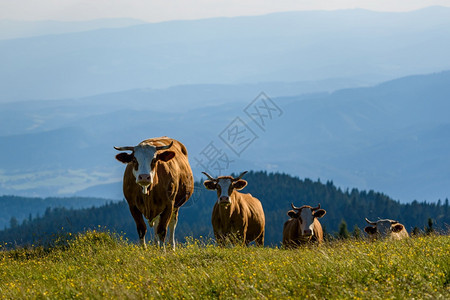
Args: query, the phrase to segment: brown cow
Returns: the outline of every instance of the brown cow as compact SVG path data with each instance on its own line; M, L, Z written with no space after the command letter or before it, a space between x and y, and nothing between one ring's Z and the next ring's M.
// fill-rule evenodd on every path
M309 242L318 242L319 244L323 242L323 232L322 227L318 219L324 216L327 212L323 209L320 209L320 204L316 208L306 205L299 207L295 207L291 202L291 206L294 210L288 211L287 215L292 218L285 222L283 229L283 245L288 248L292 247L296 247Z
M379 238L387 238L397 240L410 237L404 226L397 221L386 219L381 219L376 222L372 222L365 218L366 222L372 226L368 226L363 230L369 235L370 241Z
M247 181L240 178L248 172L246 171L236 178L229 176L222 176L215 178L204 172L201 172L209 178L209 180L204 181L204 186L209 190L216 190L218 199L213 209L212 218L212 224L216 240L219 245L224 246L227 242L243 244L247 245L254 240L256 245L260 246L264 246L264 238L265 216L261 202L250 194L244 194L237 191L242 189L247 185Z
M155 228L155 242L165 248L164 243L168 226L170 230L170 239L173 249L175 249L175 237L174 232L177 224L179 208L189 199L193 192L194 183L192 171L188 161L187 151L184 145L178 141L167 137L161 137L144 140L136 146L128 147L114 147L120 151L132 151L131 155L123 152L116 155L116 159L127 164L124 174L123 185L123 191L131 213L137 225L137 231L142 245L146 248L145 237L147 229L143 216L148 219L150 226Z

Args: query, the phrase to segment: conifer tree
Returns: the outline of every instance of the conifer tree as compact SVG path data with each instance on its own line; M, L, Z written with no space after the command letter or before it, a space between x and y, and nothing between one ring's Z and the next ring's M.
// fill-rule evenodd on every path
M347 224L343 218L340 224L339 223L339 228L338 237L341 239L348 239L350 236L350 234L347 228Z

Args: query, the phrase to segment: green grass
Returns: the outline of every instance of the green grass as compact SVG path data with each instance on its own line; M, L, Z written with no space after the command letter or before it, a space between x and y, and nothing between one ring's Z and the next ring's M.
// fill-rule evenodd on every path
M179 246L177 250L164 252L151 246L146 250L125 241L120 237L108 233L94 231L72 237L61 238L50 248L34 247L22 249L0 251L0 299L54 299L85 298L94 299L117 298L121 299L178 298L198 299L207 298L232 298L353 299L450 299L450 236L428 236L399 241L380 241L372 243L352 240L293 250L249 247L219 248L214 245L191 240Z

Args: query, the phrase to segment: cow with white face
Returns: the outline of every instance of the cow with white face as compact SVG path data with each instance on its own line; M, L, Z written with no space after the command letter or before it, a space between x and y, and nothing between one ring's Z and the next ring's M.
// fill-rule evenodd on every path
M320 208L320 204L314 208L308 205L305 205L301 207L296 207L291 203L292 210L288 211L288 215L291 219L286 221L283 228L283 245L288 248L296 247L311 242L318 242L319 244L323 242L323 229L318 219L323 217L326 213L325 210Z
M192 171L187 158L187 151L184 145L178 141L167 137L162 137L144 140L136 146L114 147L118 151L131 151L131 154L123 152L116 155L116 159L127 165L124 173L123 188L124 195L129 205L130 211L136 223L141 244L145 247L145 236L147 229L143 217L148 219L150 226L155 227L155 241L164 247L164 243L168 226L170 230L170 238L173 248L175 248L175 230L178 218L178 209L192 196L194 183Z
M122 151L132 151L132 154L122 153L118 154L116 157L119 161L128 163L133 162L134 167L131 170L137 184L142 187L142 193L147 195L149 186L153 183L155 175L155 166L158 161L166 162L173 158L176 154L172 151L167 151L157 154L158 151L167 150L173 145L172 141L171 144L163 146L155 146L145 143L140 143L139 145L132 147L113 147L117 150Z
M242 189L247 185L247 181L240 179L248 172L246 171L239 176L235 178L231 176L222 176L215 178L205 172L201 172L210 179L204 181L204 186L209 190L213 190L217 191L217 200L214 206L212 216L212 223L215 237L218 244L222 246L227 243L247 245L254 240L256 245L264 246L264 237L265 217L261 202L250 194L244 194L237 191Z
M369 236L370 240L374 240L378 238L389 238L394 240L398 240L410 237L404 226L397 221L386 219L381 219L376 222L369 221L367 218L365 218L366 222L372 226L367 226L364 230Z

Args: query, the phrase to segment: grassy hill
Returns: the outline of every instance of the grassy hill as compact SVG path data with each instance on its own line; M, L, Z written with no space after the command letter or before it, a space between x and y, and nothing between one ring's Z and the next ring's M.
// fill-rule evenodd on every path
M175 252L151 248L144 250L134 244L130 244L120 237L103 232L91 231L80 235L60 237L51 248L33 247L0 252L0 288L2 299L21 299L28 298L51 299L86 298L99 299L186 298L191 299L224 298L325 299L450 299L450 236L427 236L398 241L379 241L372 243L356 240L326 244L320 247L308 247L295 250L286 250L275 248L219 248L209 244L190 239L179 247Z

